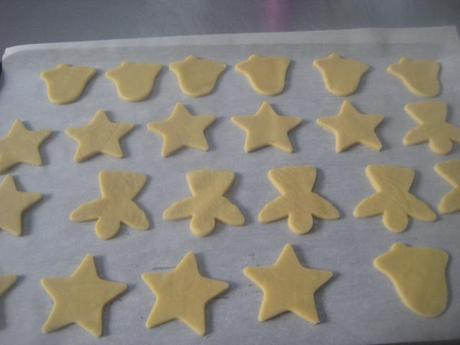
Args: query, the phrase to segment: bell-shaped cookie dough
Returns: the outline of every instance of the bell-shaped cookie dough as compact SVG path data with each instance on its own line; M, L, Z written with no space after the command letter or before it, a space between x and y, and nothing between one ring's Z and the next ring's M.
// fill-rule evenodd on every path
M40 76L45 83L47 87L48 98L51 103L62 105L74 102L80 97L89 81L95 76L96 72L95 68L79 66L74 66L63 64L58 64L55 68L42 72Z
M142 63L123 62L116 68L106 72L106 77L114 83L119 97L124 100L130 102L134 102L141 101L147 98L151 93L155 83L155 81L163 65L158 64Z
M186 96L197 97L206 96L212 92L219 77L226 68L226 64L211 60L197 58L194 56L189 56L183 60L172 63L169 66L170 71L174 73L178 81L181 90Z
M283 57L264 57L256 55L251 55L247 60L239 63L235 66L235 70L246 77L255 91L263 95L272 96L279 94L284 90L287 70L290 63L290 59Z
M396 243L391 246L389 251L374 260L374 267L388 277L391 281L398 295L405 306L416 314L425 317L434 317L438 316L446 309L448 300L448 292L446 278L446 269L448 261L448 253L439 249L420 247L410 247L402 243Z
M387 68L387 72L400 80L411 93L417 96L426 97L434 97L438 95L440 91L439 71L441 66L437 61L413 60L408 58L402 57L397 64L392 64Z
M357 89L362 77L369 68L369 65L359 61L350 59L346 59L335 53L332 53L325 58L313 60L313 66L319 70L322 76L326 89L335 96L347 96L353 94Z

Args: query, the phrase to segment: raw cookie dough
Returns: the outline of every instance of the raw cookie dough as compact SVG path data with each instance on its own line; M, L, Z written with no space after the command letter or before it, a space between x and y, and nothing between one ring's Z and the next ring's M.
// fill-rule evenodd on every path
M8 275L4 276L0 276L0 296L1 296L7 292L17 280L17 277L13 275Z
M399 297L405 306L416 314L425 317L435 317L439 315L446 309L448 300L448 293L446 279L446 270L448 259L448 253L439 249L420 247L410 247L402 243L396 243L391 246L389 251L374 260L374 267L388 277L391 281Z
M313 60L313 66L319 70L322 76L326 89L335 96L347 96L353 94L357 89L362 77L369 68L369 65L359 61L350 59L346 59L335 53L332 53L325 58Z
M147 123L148 130L162 137L163 141L162 156L167 157L184 147L192 148L204 151L208 151L209 147L204 133L207 127L208 127L214 122L216 118L210 115L197 115L193 116L183 104L177 103L169 117L166 120Z
M370 165L366 167L365 173L371 184L377 192L371 196L364 199L356 206L353 213L355 217L368 217L383 214L383 223L388 230L397 233L404 231L408 225L408 218L412 217L419 220L432 222L436 220L436 215L428 205L408 192L411 186L415 176L413 169L387 165Z
M70 277L60 278L43 278L40 283L54 303L53 307L46 322L42 327L42 332L47 333L75 323L94 336L102 336L103 311L105 306L124 292L127 288L127 284L105 280L99 278L93 256L87 254L78 267Z
M460 211L460 160L450 160L439 163L434 166L434 170L445 180L454 188L446 194L445 194L438 205L438 211L443 214L458 212Z
M460 128L453 125L447 121L447 103L439 101L433 101L431 102L407 104L404 108L407 114L417 122L418 126L408 131L403 140L404 145L410 145L428 142L428 146L433 152L444 155L448 153L453 149L453 142L460 143Z
M382 147L381 143L375 132L377 126L383 121L384 117L377 114L365 115L357 111L350 101L346 100L342 103L339 113L334 116L319 118L316 121L319 126L335 135L336 139L336 143L335 148L337 153L341 152L356 144L360 144L376 151L380 151Z
M105 240L112 238L119 232L122 223L136 230L147 230L149 227L149 221L145 213L133 200L143 187L146 181L146 176L139 174L130 172L110 171L100 171L99 178L100 189L102 197L84 204L75 210L70 215L70 220L76 222L88 221L97 219L95 230L98 237Z
M202 170L188 172L186 177L192 197L174 203L165 210L163 214L163 219L168 220L182 219L191 217L190 228L192 234L198 237L208 236L214 230L216 219L229 225L238 226L243 225L245 220L243 215L237 206L230 202L224 195L231 185L234 179L234 173L230 171Z
M39 201L43 196L39 193L31 193L18 191L13 176L6 175L0 184L0 228L15 236L21 236L22 232L22 213Z
M216 61L196 58L195 56L189 56L181 61L174 62L169 65L169 69L174 73L178 81L181 90L186 96L197 97L206 96L212 92L219 77L225 69L226 65Z
M273 266L258 267L246 267L243 271L246 277L256 284L263 292L264 297L259 311L258 320L262 322L285 312L291 312L308 322L315 324L320 322L316 308L314 296L315 292L322 286L331 279L333 272L311 269L301 265L291 245L287 244L284 247L279 257Z
M180 262L175 269L169 272L151 273L143 273L142 278L152 292L157 297L146 324L146 328L151 328L173 320L179 320L184 323L196 333L200 335L205 335L206 331L206 321L205 308L207 303L214 298L228 289L229 285L227 282L203 277L199 271L197 261L193 253L189 252Z
M255 91L262 95L273 96L279 94L284 90L287 70L290 63L290 59L283 57L264 57L256 55L251 55L247 60L239 63L235 66L235 70L246 77Z
M231 118L232 122L240 128L246 133L246 138L244 148L245 152L249 152L268 146L272 146L289 153L293 153L293 148L289 138L288 133L302 122L301 117L287 116L279 116L267 102L263 102L255 115L234 116Z
M42 161L39 149L40 145L51 135L51 131L45 130L35 131L27 130L20 120L15 120L6 137L0 140L0 172L3 172L16 165L22 163L38 166L42 165Z
M71 103L75 101L80 97L89 81L96 75L96 68L78 66L74 66L62 64L58 64L55 68L42 72L40 76L47 86L48 99L52 103L60 105Z
M286 167L277 169L273 169L268 172L269 179L281 195L265 205L258 215L258 220L263 223L276 221L287 217L289 229L296 234L304 234L310 231L313 225L313 216L325 219L336 219L340 217L338 210L330 203L325 199L312 191L316 177L316 169L312 167L304 166L298 167Z
M439 73L441 65L435 61L414 60L402 57L397 64L391 64L387 69L387 73L388 73L401 80L405 87L414 95L424 97L434 97L438 95L440 91Z
M66 134L79 143L74 156L74 162L81 162L90 158L98 154L106 154L118 158L123 158L123 153L119 141L133 129L134 125L127 123L118 123L110 121L105 112L99 109L87 125L79 128L70 128L65 130Z
M122 62L119 67L106 72L106 78L112 81L116 87L118 95L121 99L130 102L135 102L144 100L150 95L154 86L155 80L162 68L162 65L158 64L140 63Z

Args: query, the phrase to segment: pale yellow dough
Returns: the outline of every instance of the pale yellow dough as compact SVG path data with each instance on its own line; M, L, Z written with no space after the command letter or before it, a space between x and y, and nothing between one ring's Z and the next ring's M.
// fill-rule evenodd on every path
M22 232L22 215L26 210L39 201L43 196L39 193L34 193L18 191L13 176L6 175L0 184L0 228L15 236L21 236Z
M402 243L396 243L391 246L389 251L374 260L374 267L388 277L391 281L399 297L405 306L416 314L425 317L434 317L438 316L446 309L448 301L448 292L446 280L446 269L448 261L448 253L439 249L420 247L410 247Z
M97 220L95 228L96 234L99 238L106 240L116 236L120 229L122 223L136 230L147 230L149 227L149 221L145 213L133 200L143 187L147 179L145 175L130 172L110 171L101 171L99 174L99 181L101 194L101 198L89 202L79 207L70 214L70 220L77 222Z
M227 65L216 61L196 58L195 56L189 56L181 61L174 62L169 65L169 69L174 73L178 81L180 89L185 95L193 97L200 97L208 95L212 92L219 77L225 69Z
M245 152L249 152L268 146L272 146L289 153L293 153L293 148L289 138L288 133L302 122L301 117L287 116L279 116L267 102L263 102L255 115L234 116L231 118L232 122L246 132L246 137L244 147Z
M260 94L271 96L279 94L284 91L287 71L290 63L290 59L283 57L265 57L256 55L252 55L246 60L235 65L235 70L246 77L254 90Z
M195 255L190 251L180 262L173 271L157 273L143 273L142 278L152 292L157 298L146 323L146 328L151 328L173 320L179 320L184 323L196 333L200 335L205 335L206 331L206 316L205 309L206 305L209 301L225 291L229 288L229 284L224 281L216 280L204 277L200 273Z
M177 103L169 117L166 120L148 123L147 126L148 130L162 137L163 141L162 156L167 157L184 147L192 148L204 151L208 151L209 147L204 133L207 127L208 127L214 122L216 118L210 115L197 115L193 116L183 104Z
M319 70L322 76L326 89L335 96L347 96L353 94L357 89L362 77L369 68L369 65L359 61L350 59L346 59L335 53L332 53L325 58L313 60L313 66Z
M127 290L127 284L105 280L99 278L92 255L86 255L76 270L69 277L61 278L43 278L40 283L54 303L53 307L42 329L45 334L72 324L77 324L92 335L101 337L103 328L103 312L105 306L120 295Z
M431 102L407 104L404 108L407 114L417 122L418 126L408 131L403 140L404 145L412 145L427 142L430 149L434 152L440 154L447 154L453 149L453 142L460 143L460 128L453 125L447 121L447 103L439 101L433 101Z
M168 220L182 219L191 217L190 228L193 235L200 237L207 236L214 230L216 221L217 220L230 225L237 226L243 225L245 220L243 215L237 206L231 202L223 195L230 187L234 179L234 173L230 171L197 170L187 173L187 180L189 188L192 194L191 198L185 199L174 203L165 210L163 214L163 219Z
M71 103L79 99L89 81L95 76L96 72L95 68L79 66L75 66L60 64L53 69L42 72L40 76L47 86L48 99L52 103L60 105Z
M0 276L0 296L2 296L4 294L13 286L17 279L17 277L13 275L7 275L5 276Z
M119 141L134 128L134 124L124 123L118 123L110 121L108 117L104 111L99 110L85 127L65 129L66 134L79 143L74 156L74 162L82 162L98 154L106 154L118 158L123 158L123 153Z
M260 308L258 317L259 321L265 321L285 312L291 312L308 322L315 324L320 322L316 308L314 296L315 292L322 286L332 278L333 274L332 272L311 269L301 265L291 245L287 244L284 247L279 257L273 266L258 267L246 267L243 271L246 277L256 284L263 292L263 300Z
M260 212L258 216L259 221L263 223L276 221L287 217L289 229L296 234L304 234L310 231L313 225L313 216L325 219L336 219L340 217L338 210L328 201L312 191L316 177L316 169L312 167L304 166L298 167L287 167L269 170L268 175L269 179L281 195L272 201L266 204Z
M130 102L135 102L144 100L151 94L157 77L162 68L162 64L139 63L123 62L116 68L106 72L106 78L112 81L116 87L118 95L122 100Z
M438 205L438 209L440 213L445 214L452 213L460 211L460 160L450 160L439 163L434 166L434 170L445 180L454 188L451 191L444 195Z
M336 143L335 148L337 153L344 151L356 144L360 144L376 151L381 150L382 145L375 132L378 125L383 121L384 117L381 115L376 114L366 115L359 112L357 110L348 100L344 100L338 114L334 116L319 118L316 121L319 126L334 134L336 138Z
M434 97L438 95L440 91L439 73L441 65L437 61L413 60L408 58L402 57L397 64L392 64L387 68L387 72L400 80L411 93L417 96L426 97Z
M15 120L6 137L0 140L0 172L3 172L16 165L22 163L38 166L42 165L42 161L39 149L40 145L51 135L51 131L45 130L35 131L27 130L24 125L20 120Z
M353 213L355 217L369 217L383 214L383 223L388 230L397 233L404 231L408 227L409 216L419 220L431 222L436 220L437 216L429 206L409 192L411 186L415 176L414 170L408 168L386 165L368 165L365 171L366 175L376 192L375 194L362 200L356 207Z

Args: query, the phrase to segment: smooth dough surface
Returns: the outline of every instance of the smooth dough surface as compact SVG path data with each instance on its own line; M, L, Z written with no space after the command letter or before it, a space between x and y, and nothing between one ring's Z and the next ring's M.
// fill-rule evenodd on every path
M374 260L374 267L388 277L391 281L399 297L405 306L416 314L425 317L434 317L438 316L446 309L448 301L448 292L446 278L446 270L448 259L448 254L444 251L439 249L420 247L410 247L402 243L396 243L391 246L389 251Z
M15 120L6 137L0 139L0 172L3 172L20 163L23 163L38 166L42 165L42 161L39 149L41 144L51 135L51 131L47 130L34 131L26 129L23 123L19 120Z
M114 83L116 87L118 95L121 99L130 102L135 102L144 100L151 94L157 77L162 68L161 64L141 63L123 62L116 68L106 72L106 77Z
M311 269L301 265L291 245L287 244L283 249L277 260L273 266L257 267L246 267L243 271L246 277L258 286L263 292L263 300L261 304L258 317L259 321L265 321L285 312L291 312L308 322L315 324L320 322L316 308L314 296L315 292L322 286L331 279L333 272Z
M387 72L400 80L407 89L414 95L424 97L434 97L438 95L440 91L439 73L441 66L437 61L413 60L408 58L402 57L397 64L392 64L387 68Z
M392 232L398 233L403 231L407 228L410 216L418 220L431 222L436 220L437 216L429 206L409 192L411 186L415 176L414 170L408 168L386 165L370 165L366 167L365 173L371 184L376 191L373 195L362 200L356 207L353 213L355 217L369 217L383 214L383 223L386 228Z
M235 65L235 70L246 77L255 91L262 95L273 96L282 93L285 87L286 74L290 63L290 59L283 57L265 57L256 55L252 55L246 60Z
M181 90L186 96L197 97L206 96L212 92L219 77L225 69L227 65L216 61L205 59L200 59L193 56L189 56L183 60L169 64L169 69L174 73L178 81Z
M336 139L336 143L335 148L337 153L344 151L356 144L360 144L373 150L377 151L381 150L382 145L375 131L378 125L382 122L384 118L382 115L374 114L370 114L366 115L361 113L346 99L342 104L339 112L337 115L333 116L318 118L316 122L321 127L335 135Z
M204 133L207 127L208 127L217 119L211 115L197 115L193 116L183 104L177 103L169 117L162 121L149 122L147 125L148 130L162 137L163 141L162 154L163 157L167 157L179 150L185 147L206 151L209 149L208 143Z
M403 139L404 145L412 145L427 142L431 151L440 154L448 154L452 149L454 143L460 143L460 127L457 127L447 121L447 103L439 101L434 101L430 102L407 104L404 108L407 114L417 122L418 126L408 131Z
M69 277L61 278L43 278L40 283L54 303L53 307L46 322L42 327L42 332L47 333L75 323L94 336L101 336L103 328L103 312L105 306L124 292L127 288L127 284L105 280L99 278L92 255L86 255L76 270Z
M290 141L288 134L291 130L298 126L302 121L301 117L290 116L279 116L267 102L263 102L256 114L252 115L234 116L231 118L232 122L246 133L246 137L244 147L245 152L249 152L268 146L272 146L289 153L293 152L293 147Z
M313 60L313 66L319 70L322 76L326 89L335 96L347 96L353 94L358 87L361 79L364 74L369 69L369 65L359 61L350 59L346 59L333 52L325 58Z
M438 209L440 213L445 214L452 213L460 211L460 160L450 160L439 163L434 166L434 170L445 180L454 188L451 191L444 195L438 205Z
M234 179L234 173L230 171L206 170L200 170L187 173L186 177L192 197L174 203L165 210L163 214L163 219L168 220L182 219L191 217L190 228L193 235L200 237L207 236L214 230L216 221L235 226L240 226L244 224L244 216L236 205L232 203L223 195L230 187Z
M145 184L147 177L141 174L129 172L113 171L101 171L99 174L99 181L101 194L101 198L85 203L70 214L70 221L80 222L93 220L97 220L95 228L96 234L99 238L106 240L116 236L120 229L122 223L136 230L147 230L149 227L149 221L145 213L133 200Z
M17 279L17 277L13 275L6 275L4 276L0 276L0 296L2 296L4 294L13 286Z
M52 103L60 105L71 103L79 99L89 81L95 76L96 72L95 68L79 66L75 66L60 64L53 69L42 72L40 76L47 86L48 99Z
M340 217L338 210L332 204L322 197L312 191L316 178L316 169L312 167L304 166L298 167L286 167L270 170L268 173L268 178L281 195L272 201L266 204L260 212L258 216L259 221L263 223L271 222L282 219L287 217L289 229L296 234L304 234L310 231L313 225L313 216L323 219L336 219Z
M183 322L196 333L200 335L205 335L206 331L206 313L205 308L207 303L228 289L229 285L227 282L208 278L201 275L199 271L197 261L193 253L189 252L180 262L174 270L167 272L143 273L142 278L152 292L156 297L155 303L146 322L146 327L151 328L173 320L179 320Z
M81 162L90 158L98 154L106 154L118 158L123 158L123 152L120 145L120 140L134 128L134 124L124 123L118 123L110 121L107 115L104 111L99 110L87 125L79 128L70 128L66 129L65 133L77 142L78 146L73 158L75 162Z

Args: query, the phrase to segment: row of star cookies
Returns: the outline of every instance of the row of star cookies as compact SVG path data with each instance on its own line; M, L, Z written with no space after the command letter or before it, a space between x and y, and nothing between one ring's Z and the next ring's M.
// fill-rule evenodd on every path
M289 230L297 234L305 234L313 228L313 217L324 219L340 219L339 211L327 200L313 191L316 175L316 169L308 166L292 166L269 170L268 178L281 195L266 204L259 213L258 218L261 223L268 223L287 218ZM70 214L70 221L80 222L96 220L95 230L98 237L105 240L112 238L117 235L122 224L137 230L147 230L150 225L146 214L134 199L143 187L147 179L145 175L131 172L103 171L99 175L101 197L82 205ZM410 217L423 221L435 221L437 216L430 206L411 193L410 188L415 176L414 169L384 165L369 165L364 172L377 193L362 200L354 210L354 216L358 218L383 215L383 223L386 228L395 233L403 232L407 227ZM217 221L234 226L244 226L245 218L241 210L224 195L233 182L235 175L232 171L208 170L199 170L187 173L186 177L192 197L173 203L163 213L163 220L173 220L191 218L190 227L192 234L199 237L206 236L212 233ZM39 193L17 192L13 177L7 175L0 185L0 228L18 236L22 232L21 213L41 198ZM460 211L460 160L451 160L435 165L435 171L454 187L442 198L438 206L439 212L445 214Z
M388 251L374 260L374 267L389 278L403 304L415 314L425 317L435 317L443 313L448 303L448 294L446 272L449 254L441 249L421 247L410 247L401 243L395 243ZM200 273L195 255L189 252L172 271L164 272L143 273L141 277L155 296L155 302L146 323L146 328L152 328L173 320L180 320L198 334L203 336L206 332L206 304L230 288L227 282L206 277ZM127 290L128 284L101 279L98 275L93 257L88 254L71 276L63 278L42 278L41 285L53 301L54 305L41 330L46 333L51 332L72 324L77 324L94 336L102 336L104 307ZM320 323L315 302L315 292L332 278L333 272L308 268L301 264L292 246L287 244L273 266L247 267L243 270L245 276L263 291L263 299L259 311L258 319L262 322L286 312L291 312L308 322L315 324ZM12 286L16 280L15 276L0 276L0 295Z
M290 63L290 58L282 57L251 55L247 60L237 64L235 70L245 76L254 90L263 95L273 96L282 93L285 88L287 71ZM123 100L130 102L144 101L152 92L157 77L162 68L161 64L145 63L122 62L118 67L106 72L106 77L114 83L119 97ZM197 97L206 96L212 92L219 77L227 66L221 62L189 56L183 60L171 63L168 68L175 74L181 90L186 96ZM96 74L96 69L91 67L77 66L59 64L55 68L42 72L41 77L46 84L49 101L56 104L66 104L74 102L79 99L88 83ZM369 65L359 61L344 58L334 53L325 58L314 60L313 65L319 70L322 75L326 89L331 93L338 96L346 96L354 93L357 89L363 75L369 69ZM414 60L402 57L397 64L389 65L387 72L400 79L410 92L418 96L431 97L438 95L440 90L439 76L440 64L435 61Z

